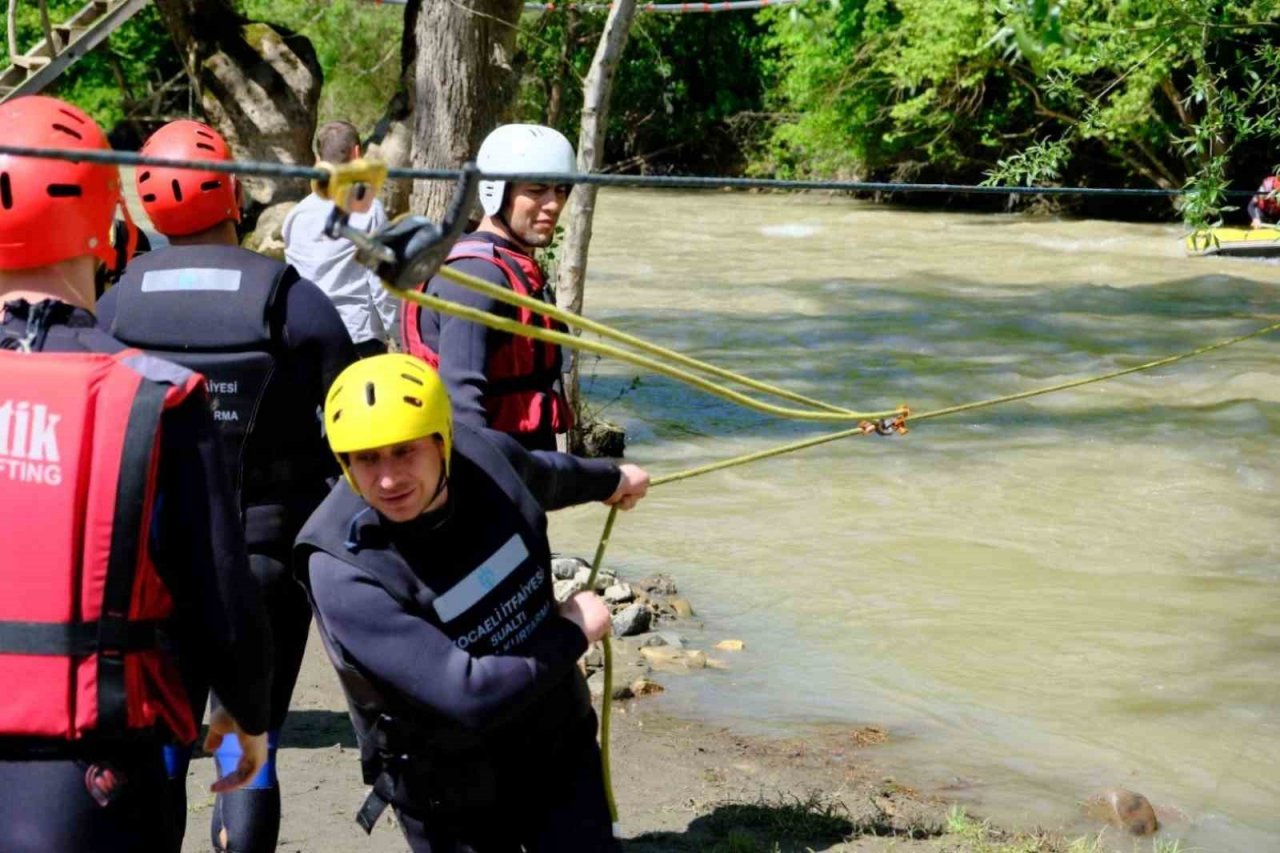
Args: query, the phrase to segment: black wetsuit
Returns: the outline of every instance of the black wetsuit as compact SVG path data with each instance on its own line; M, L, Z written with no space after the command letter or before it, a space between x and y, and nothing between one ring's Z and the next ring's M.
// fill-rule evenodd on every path
M509 334L469 321L418 307L410 309L420 311L419 329L424 343L439 356L439 372L447 387L456 421L482 427L490 425L484 402L490 383L486 370L493 353L510 338ZM427 294L510 319L517 319L517 308L461 286L438 274L428 282ZM478 259L464 258L450 263L451 268L510 290L510 285L501 269L493 263ZM540 431L514 436L529 450L556 450L556 438L548 419ZM505 249L523 254L523 250L515 244L489 232L473 232L462 239L488 242Z
M159 574L173 596L175 608L173 628L176 651L188 683L213 685L234 717L250 733L263 733L269 723L270 633L256 585L248 569L239 518L225 478L221 444L203 399L195 397L163 415L158 494L150 544ZM126 742L94 745L0 738L0 849L7 853L177 851L182 840L171 813L163 807L166 784L162 748L166 733L144 733ZM123 346L97 328L92 313L55 302L45 339L36 346L46 352L118 352ZM98 805L85 783L89 768L110 769L126 779L107 806ZM0 334L23 334L30 308L16 302L0 324Z
M397 810L413 851L439 853L462 851L602 851L615 849L601 775L595 717L577 660L588 647L580 628L558 614L553 596L545 511L609 497L619 484L619 470L611 462L526 450L506 434L457 424L446 507L405 524L390 524L341 482L298 536L299 562L306 561L319 627L345 686L361 746L366 778ZM364 684L379 698L369 701Z
M238 484L251 567L261 585L276 642L268 766L247 788L217 798L210 828L216 850L223 827L228 831L228 850L245 853L275 850L280 806L274 759L279 735L303 659L310 619L308 600L289 567L289 554L299 528L324 497L340 471L323 438L319 420L328 386L356 357L350 337L331 301L313 283L299 278L292 267L234 246L168 246L133 260L120 280L99 302L99 324L122 340L206 373L228 452L239 454L230 476ZM175 805L185 815L185 756L170 761L176 784ZM238 754L218 755L219 764L234 763Z

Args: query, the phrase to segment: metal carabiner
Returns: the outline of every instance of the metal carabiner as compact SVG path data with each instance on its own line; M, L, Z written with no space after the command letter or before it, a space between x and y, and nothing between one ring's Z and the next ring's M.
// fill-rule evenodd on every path
M356 160L336 165L322 160L315 167L327 173L324 177L312 180L311 185L314 192L321 197L334 202L336 207L346 214L350 213L353 203L361 202L370 195L376 196L380 192L388 174L388 165L380 160L361 158Z
M464 166L448 210L442 222L438 224L425 216L415 215L400 217L373 234L364 234L349 227L344 221L338 224L339 235L351 239L358 247L357 260L373 269L390 288L403 290L413 288L432 277L447 258L452 246L464 231L476 199L480 174L474 163L468 162Z

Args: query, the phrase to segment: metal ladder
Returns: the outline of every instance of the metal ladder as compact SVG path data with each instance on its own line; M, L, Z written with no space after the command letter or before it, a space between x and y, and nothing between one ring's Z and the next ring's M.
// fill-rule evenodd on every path
M40 1L44 38L24 53L11 53L8 66L0 72L0 102L16 96L39 93L68 67L99 44L112 32L144 7L149 0L91 0L63 23L54 25L49 24L43 0ZM9 21L13 22L16 0L9 0ZM16 48L10 28L10 50Z

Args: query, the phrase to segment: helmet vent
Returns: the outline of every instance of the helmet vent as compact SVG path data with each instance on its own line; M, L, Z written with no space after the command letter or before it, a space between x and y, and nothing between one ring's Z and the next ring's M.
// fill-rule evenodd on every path
M78 140L82 140L83 136L80 132L65 125L56 123L52 126L54 130L70 135Z
M11 180L8 172L0 173L0 205L7 210L12 209L13 203Z
M424 404L422 400L418 398L406 395L403 397L403 401L417 408L422 408Z
M222 180L217 179L202 182L199 188L203 191L210 191L219 189L222 185Z
M340 409L335 411L332 417L332 421L335 423L340 419L342 415L344 410Z
M83 117L75 112L65 108L59 108L59 112L76 122L83 125L85 121Z
M196 148L216 153L217 149L211 144L206 142L196 142Z
M375 386L373 382L366 382L365 394L367 405L372 406L376 405L376 401Z
M47 191L49 196L55 198L80 197L82 194L82 189L79 185L73 184L48 184Z
M150 170L147 170L140 172L137 179L140 184L141 183L149 181L151 177L151 173Z
M183 202L183 195L180 183L176 178L171 181L171 185L175 201L179 202Z
M141 196L141 200L145 202L151 203L156 201L157 197L154 193L149 193Z
M423 381L414 376L407 374L401 374L402 378L409 381L421 386L425 384Z

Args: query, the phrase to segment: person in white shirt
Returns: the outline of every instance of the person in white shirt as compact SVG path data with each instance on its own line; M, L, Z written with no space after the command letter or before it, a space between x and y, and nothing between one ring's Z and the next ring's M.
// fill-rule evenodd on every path
M398 340L398 303L382 287L375 273L355 260L356 246L349 240L324 235L324 227L334 204L313 193L304 198L288 215L282 228L286 260L297 269L301 276L314 282L326 293L341 315L358 353L362 358L387 352L387 341ZM357 128L347 121L331 121L321 126L316 134L315 149L317 160L338 164L360 158ZM349 222L354 227L373 233L387 223L386 211L378 200L371 196L353 207Z

